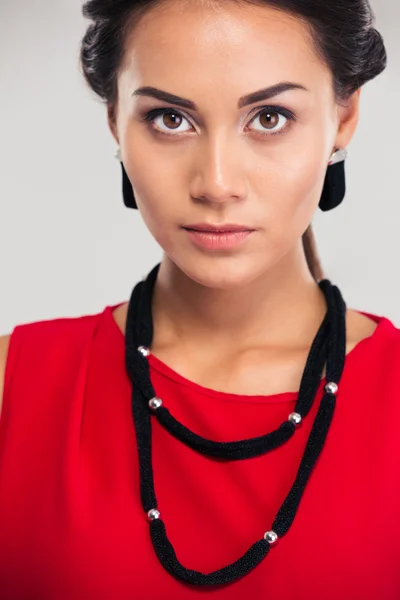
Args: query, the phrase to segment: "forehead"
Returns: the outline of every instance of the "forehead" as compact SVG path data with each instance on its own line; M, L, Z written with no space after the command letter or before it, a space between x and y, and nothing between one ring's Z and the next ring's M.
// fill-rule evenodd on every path
M126 41L124 71L131 84L154 85L168 89L174 86L172 91L179 93L184 86L193 90L205 85L210 92L210 85L219 90L237 90L239 96L244 89L249 90L256 89L260 84L271 85L283 80L299 82L312 87L313 81L330 80L330 71L321 60L315 48L310 27L300 19L288 13L265 5L231 2L206 2L202 0L165 0L144 15L134 24Z

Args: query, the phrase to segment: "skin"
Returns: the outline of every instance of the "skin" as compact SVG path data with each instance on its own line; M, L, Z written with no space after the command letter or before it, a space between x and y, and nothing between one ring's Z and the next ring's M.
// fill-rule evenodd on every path
M313 46L309 28L297 18L268 7L245 4L168 1L146 15L134 26L125 46L125 60L118 78L118 103L108 109L110 131L121 148L122 159L134 189L137 203L146 225L164 252L153 301L155 332L152 349L157 356L185 376L205 386L229 392L263 394L298 389L308 350L326 311L325 300L306 264L301 238L317 209L328 162L333 150L348 146L358 121L359 90L345 101L334 97L332 74ZM240 223L258 228L243 246L224 252L206 252L194 246L181 226L203 221L214 223ZM377 324L356 312L347 310L348 352L362 339L372 334ZM281 82L295 82L308 90L292 90L238 109L239 97ZM193 101L199 110L189 110L154 98L131 95L141 86L152 86ZM283 134L273 136L265 120L257 115L261 108L273 104L294 112L296 122L274 115ZM147 111L166 106L179 112L175 121L167 115L157 117L153 123L143 122L142 117ZM126 309L125 304L115 312L116 321L124 332ZM156 131L166 132L169 136L157 136Z
M122 159L133 186L142 219L164 252L153 301L154 336L152 352L184 376L206 387L238 394L269 394L298 389L309 348L326 311L325 300L306 263L301 238L317 210L328 161L333 151L349 145L357 124L359 108L359 90L346 100L334 98L332 74L315 49L308 27L297 18L269 7L225 2L175 1L161 3L138 21L127 38L124 61L118 77L118 102L108 106L108 123L114 139L121 148ZM241 246L225 252L209 252L195 247L181 226L199 222L244 224L258 229ZM376 324L358 312L347 309L347 352L375 331ZM238 109L239 97L282 82L293 82L306 88L287 91L273 97ZM183 109L176 104L132 94L141 86L152 86L195 102L197 110ZM291 111L297 119L290 121L272 111L272 125L282 133L272 136L271 125L259 115L261 108L273 105ZM153 123L142 121L147 111L163 107L174 109L175 121L168 115L157 117ZM114 311L116 323L124 332L127 304ZM0 338L0 381L7 351L8 337ZM156 131L165 131L169 136L156 135Z

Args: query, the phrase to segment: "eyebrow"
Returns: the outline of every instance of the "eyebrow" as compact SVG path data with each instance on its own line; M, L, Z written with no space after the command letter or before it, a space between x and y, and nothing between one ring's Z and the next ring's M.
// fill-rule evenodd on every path
M309 91L307 88L300 84L289 82L282 82L262 89L241 97L238 102L238 107L239 109L251 104L269 99L290 90L300 90ZM150 86L145 86L137 89L133 92L132 96L148 96L168 103L175 104L187 109L198 111L196 104L192 101Z

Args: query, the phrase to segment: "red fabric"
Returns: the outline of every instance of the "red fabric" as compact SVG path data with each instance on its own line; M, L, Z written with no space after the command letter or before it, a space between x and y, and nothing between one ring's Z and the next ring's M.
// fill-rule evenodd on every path
M368 315L379 323L372 337L360 342L347 358L332 425L325 445L309 481L292 527L257 568L245 577L222 589L199 589L177 581L162 568L154 552L139 495L138 459L131 410L131 386L124 367L124 339L113 318L111 306L101 313L77 318L66 318L17 326L13 331L6 368L4 406L0 422L0 596L6 600L185 600L209 596L219 600L254 599L289 600L398 600L400 596L400 434L400 332L388 318ZM314 407L292 439L276 451L250 460L224 463L199 455L165 432L153 417L153 460L156 494L169 537L183 566L208 573L237 560L271 525L294 480L322 394L322 381ZM296 391L266 396L245 396L212 391L189 381L151 355L151 374L154 387L172 413L192 430L211 439L225 441L261 435L279 426L295 407Z

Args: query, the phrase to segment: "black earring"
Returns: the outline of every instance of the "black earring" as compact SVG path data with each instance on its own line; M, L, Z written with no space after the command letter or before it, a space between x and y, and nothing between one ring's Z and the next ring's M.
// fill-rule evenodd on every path
M138 209L136 202L132 186L130 181L128 177L122 162L121 161L122 173L123 199L124 203L127 208Z
M325 212L336 208L343 200L346 192L345 169L345 159L347 156L347 149L335 151L332 155L328 165L323 188L319 204L320 209Z
M138 209L135 198L132 186L122 162L120 150L119 147L115 154L115 156L119 161L121 165L122 173L122 185L123 197L124 205L128 208L134 209Z

